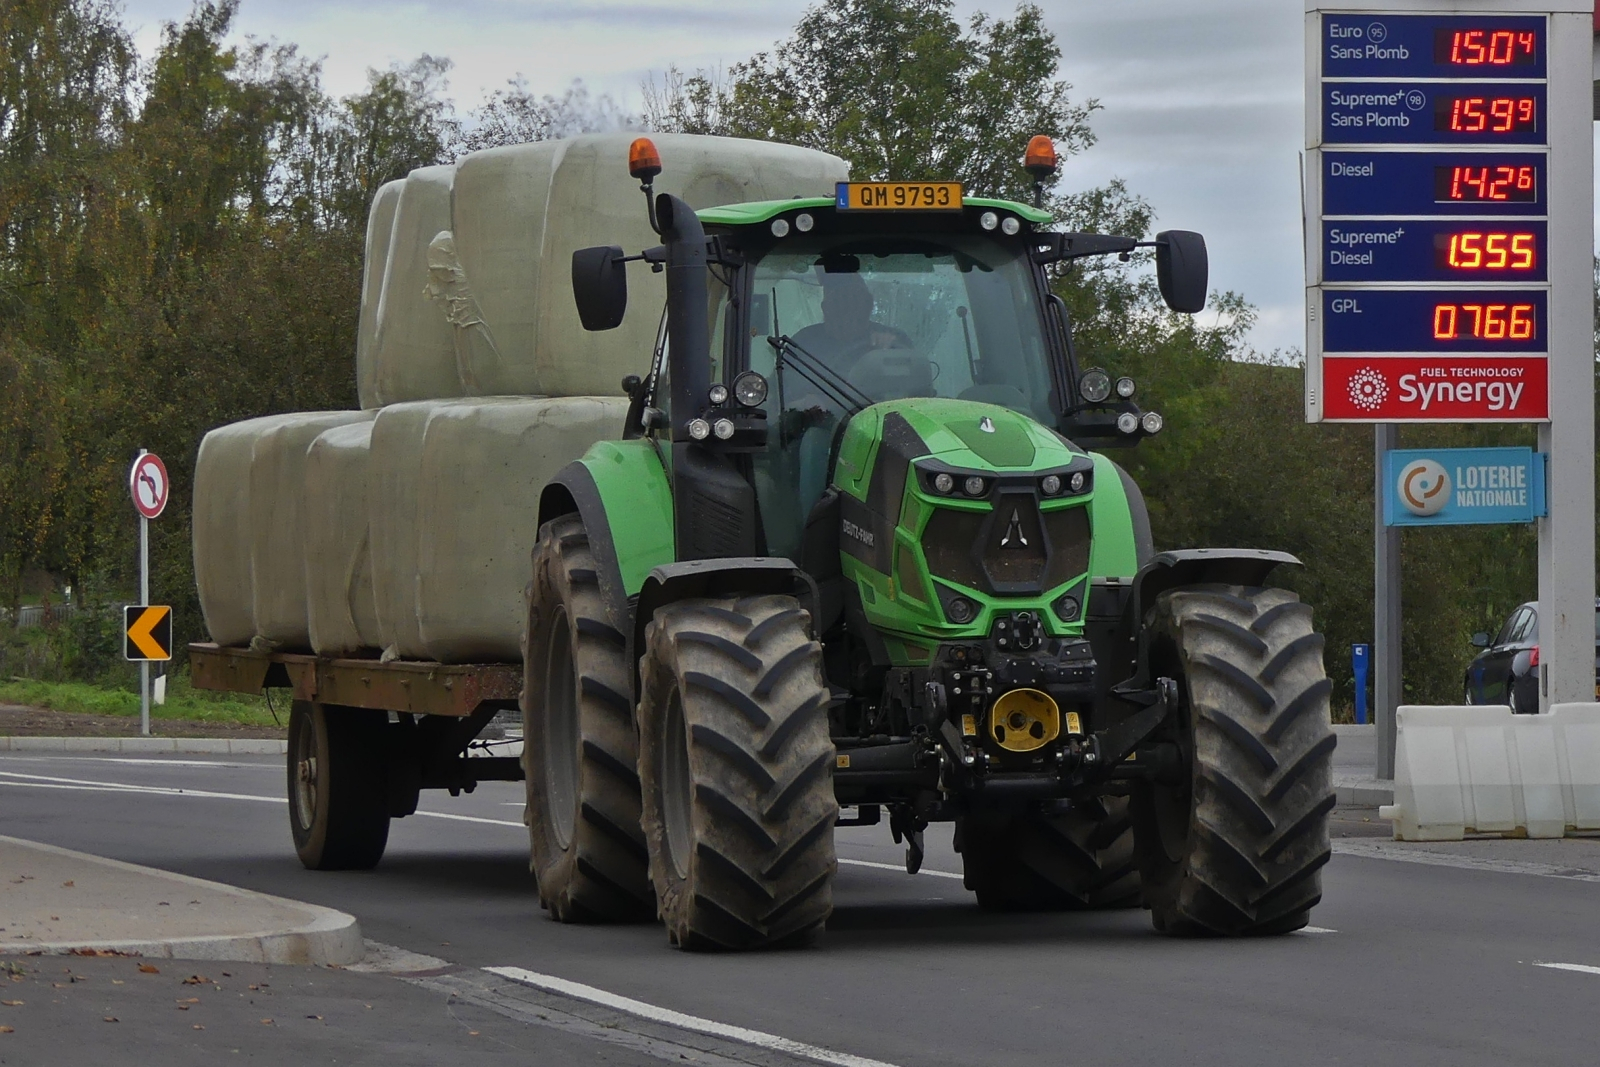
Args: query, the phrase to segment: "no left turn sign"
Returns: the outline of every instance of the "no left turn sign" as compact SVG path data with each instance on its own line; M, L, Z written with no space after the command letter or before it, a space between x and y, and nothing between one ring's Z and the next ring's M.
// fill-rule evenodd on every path
M144 453L135 460L130 472L130 495L137 510L145 519L155 519L163 512L168 500L170 486L166 469L160 458L153 453Z

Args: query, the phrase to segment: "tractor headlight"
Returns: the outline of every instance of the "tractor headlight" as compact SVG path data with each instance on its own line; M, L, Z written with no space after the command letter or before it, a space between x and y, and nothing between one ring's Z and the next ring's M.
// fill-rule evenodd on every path
M729 396L729 391L726 385L719 383L712 386L709 391L708 396L710 403L714 405L720 405L725 403Z
M1136 390L1136 384L1132 378L1128 377L1120 377L1115 384L1115 389L1118 396L1123 399L1128 399L1132 397Z
M1140 418L1132 412L1123 412L1117 417L1116 426L1120 433L1132 435L1140 429Z
M967 495L974 497L978 497L984 495L986 484L984 478L977 476L969 476L964 481L963 488Z
M1076 472L1071 475L1069 485L1072 492L1077 493L1082 491L1085 485L1087 480L1083 472Z
M1141 425L1145 433L1149 435L1159 434L1164 425L1164 418L1158 413L1153 411L1144 413L1141 420Z
M938 493L947 494L953 491L954 485L954 479L951 474L944 472L940 472L933 477L933 487Z
M1077 618L1080 608L1078 600L1069 594L1059 598L1053 605L1054 613L1064 622L1072 622Z
M756 407L764 403L768 395L768 384L766 379L756 371L748 370L736 376L733 383L733 393L738 403L746 407Z
M705 419L697 418L690 421L687 427L690 437L697 441L702 441L708 438L711 432L711 426Z
M735 426L731 420L724 418L716 421L713 427L713 431L716 437L720 440L727 440L733 437L735 432Z
M1079 383L1080 393L1087 402L1097 404L1103 402L1109 397L1111 390L1111 381L1109 377L1103 370L1091 369L1082 375Z
M951 622L959 625L971 622L976 615L976 607L972 602L962 597L955 597L950 599L946 605L946 612Z
M1045 476L1041 481L1041 489L1044 494L1048 496L1053 496L1059 493L1062 487L1062 481L1059 475L1051 474Z

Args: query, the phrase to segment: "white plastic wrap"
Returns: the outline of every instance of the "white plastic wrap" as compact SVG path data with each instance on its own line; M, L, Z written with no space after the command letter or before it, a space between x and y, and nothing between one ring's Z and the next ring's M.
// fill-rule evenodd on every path
M367 487L372 421L328 429L313 441L306 454L303 538L309 637L312 649L320 655L337 656L382 647L374 598L367 514Z
M403 179L389 182L380 187L370 210L365 244L360 312L356 357L358 397L362 408L374 408L380 405L377 392L376 365L373 349L385 270L397 206L404 183Z
M405 179L397 200L371 347L374 406L406 401L458 396L462 393L455 354L453 331L442 310L426 295L429 283L428 248L440 231L450 230L451 190L455 168L447 165L416 169Z
M380 412L372 433L368 510L378 624L387 656L448 662L517 661L525 616L523 597L537 528L539 498L544 486L564 465L581 456L595 441L619 437L627 401L618 397L545 399L490 397L393 406Z
M311 518L306 509L306 464L308 447L327 429L372 420L374 411L301 413L282 416L255 436L249 476L250 554L256 636L277 649L302 650L310 647L304 533Z

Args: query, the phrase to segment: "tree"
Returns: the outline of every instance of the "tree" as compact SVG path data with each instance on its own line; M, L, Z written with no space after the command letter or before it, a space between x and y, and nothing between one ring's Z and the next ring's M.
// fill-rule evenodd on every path
M507 88L495 90L480 107L474 110L455 149L461 153L501 146L632 128L639 125L639 119L623 110L608 93L593 97L581 79L575 79L559 98L548 94L541 97L529 90L526 80L520 74L507 82Z
M1037 5L1022 4L1009 21L974 14L965 31L953 15L953 0L845 0L807 9L790 38L730 70L727 80L705 70L687 78L671 67L662 86L645 85L646 113L652 127L672 132L700 132L782 141L830 152L845 158L857 180L963 180L973 192L1026 199L1032 183L1019 165L1029 137L1050 135L1064 158L1094 143L1087 121L1098 103L1071 104L1068 84L1056 77L1060 53Z

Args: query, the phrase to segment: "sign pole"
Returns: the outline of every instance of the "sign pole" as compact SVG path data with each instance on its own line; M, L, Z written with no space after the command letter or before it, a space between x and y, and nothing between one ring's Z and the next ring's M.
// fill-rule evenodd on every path
M1550 102L1550 193L1552 203L1570 205L1570 224L1550 227L1550 258L1552 282L1550 356L1551 420L1538 428L1539 450L1548 454L1548 517L1538 522L1539 576L1540 711L1560 702L1594 702L1595 576L1593 261L1593 177L1592 19L1589 10L1551 13L1550 69L1583 74L1560 83L1568 91L1552 92Z
M149 520L141 513L139 519L139 604L149 604ZM150 663L146 660L140 662L140 684L141 706L140 731L142 736L150 736L150 710L151 704L150 681ZM142 448L138 451L141 457L147 454L147 450Z
M1388 488L1388 453L1398 445L1398 426L1392 422L1375 425L1374 568L1374 636L1373 645L1375 749L1375 779L1393 779L1396 736L1396 710L1401 700L1401 575L1400 528L1386 525L1384 511Z

